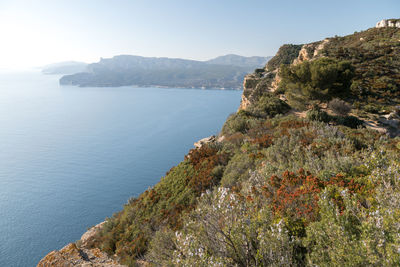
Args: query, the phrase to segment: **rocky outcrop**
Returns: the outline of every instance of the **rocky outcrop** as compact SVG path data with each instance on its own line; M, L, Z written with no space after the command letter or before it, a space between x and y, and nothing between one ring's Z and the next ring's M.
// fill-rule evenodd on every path
M248 108L251 104L251 102L249 96L250 96L252 91L254 90L257 85L259 80L261 79L260 77L256 77L255 74L249 74L245 76L243 83L243 92L241 98L240 107L239 105L239 110L244 110Z
M286 45L281 46L276 54L266 65L263 69L256 69L254 73L246 75L244 79L243 86L243 92L240 106L238 111L245 110L259 99L264 93L269 92L273 92L277 90L280 82L279 72L278 72L280 64L291 64L299 55L302 45L284 44Z
M78 248L76 244L71 243L58 251L53 251L48 254L38 263L37 267L52 267L57 266L68 267L72 266L83 267L125 267L114 260L108 257L107 254L101 251L97 248L92 249Z
M384 19L376 23L376 28L393 27L400 28L400 19Z
M83 234L80 240L75 243L71 243L62 248L63 249L53 251L48 254L38 263L37 267L52 267L57 266L68 267L72 266L85 267L126 267L125 265L121 265L115 260L111 258L105 253L101 251L97 248L90 248L89 245L90 241L92 241L99 229L103 226L104 221L88 230L87 232Z
M200 140L194 143L194 146L195 148L199 148L206 144L212 143L216 141L216 137L213 135L214 136L207 137Z
M291 64L296 65L315 58L321 56L321 52L330 41L330 39L328 38L321 41L303 45L285 45L281 47L275 57L271 59L272 64L268 63L264 69L255 70L256 72L245 76L243 84L243 92L240 105L238 110L245 110L261 96L264 92L274 92L278 89L281 79L279 75L279 66L282 64Z
M315 49L315 45L313 44L306 44L305 46L304 44L299 53L299 56L293 61L293 65L297 65L305 61L306 61L310 60Z
M305 61L311 60L316 57L320 56L320 53L325 47L329 42L328 38L322 41L303 45L301 49L297 58L293 61L293 65L296 65L301 63Z
M241 98L241 102L238 110L245 110L257 100L259 96L266 92L274 92L278 87L280 80L278 73L278 69L272 71L268 71L264 69L264 72L260 72L246 75L244 79L243 86L243 93Z
M238 111L241 110L246 110L251 104L250 100L243 94L242 93L240 105L239 106Z
M283 56L284 54L291 46L285 45L281 47L276 56L277 60L273 57L272 61L275 61L275 64L268 65L261 71L255 71L257 72L245 76L243 84L243 92L240 105L238 110L245 110L261 96L264 92L274 92L278 89L281 79L279 75L279 63L286 64L290 63L294 65L299 64L303 62L320 56L320 52L325 48L326 44L331 40L326 39L325 40L309 44L302 45L297 52L291 55L293 57L287 56ZM271 65L276 66L275 69L271 69Z

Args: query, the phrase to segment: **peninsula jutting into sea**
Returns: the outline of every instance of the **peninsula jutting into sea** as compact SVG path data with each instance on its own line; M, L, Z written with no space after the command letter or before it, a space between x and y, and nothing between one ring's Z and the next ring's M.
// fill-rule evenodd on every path
M80 72L63 76L60 80L60 85L76 85L82 87L94 86L103 87L130 86L149 87L153 86L175 88L212 88L235 89L241 89L243 79L246 74L252 71L256 68L262 68L271 57L245 57L231 54L204 61L200 61L172 58L164 58L146 57L127 55L121 55L106 59L102 58L98 63L89 64Z

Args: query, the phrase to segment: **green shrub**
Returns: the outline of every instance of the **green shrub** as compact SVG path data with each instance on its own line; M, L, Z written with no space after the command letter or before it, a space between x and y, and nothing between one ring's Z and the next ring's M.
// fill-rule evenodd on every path
M244 133L248 130L247 116L242 112L243 113L239 113L231 114L228 118L224 124L222 129L221 132L223 135L229 135L238 132Z
M365 95L366 92L364 87L362 83L360 81L354 80L356 81L353 81L350 87L350 90L353 95Z
M398 234L400 230L398 206L400 202L400 185L398 179L399 171L398 158L394 154L381 151L370 156L366 163L371 173L366 179L361 178L372 188L367 195L354 194L340 187L329 187L322 193L319 201L320 213L320 219L306 227L307 235L304 241L308 251L307 259L310 266L397 266L400 260L399 248L400 244L400 239ZM337 201L333 201L332 196L336 197Z
M275 69L279 67L280 65L285 64L291 64L296 57L297 59L300 50L301 50L302 45L284 44L286 45L281 46L278 51L276 55L271 59L268 61L267 65L267 69L270 71Z
M164 227L156 232L149 245L149 251L146 255L146 259L154 264L158 266L173 266L172 261L172 256L176 248L175 241L174 243L175 237L175 232L168 228Z
M314 100L318 99L323 100L348 92L354 73L354 67L347 61L341 61L331 58L327 58L323 57L312 61L304 61L303 63L293 66L282 66L279 73L282 79L280 85L286 93L289 100L298 98L303 101Z
M246 180L250 177L250 170L254 168L254 162L250 159L248 155L243 153L238 153L234 156L233 156L226 167L221 180L221 185L225 187L231 187L240 183Z
M248 111L252 116L264 118L267 117L273 117L279 114L282 114L288 111L290 108L288 104L275 96L268 94L264 94L256 103L248 108Z
M262 151L263 152L266 164L260 170L264 177L278 173L282 173L287 170L295 172L301 168L307 169L312 173L321 177L327 178L338 173L350 173L354 166L358 166L362 164L363 158L359 156L351 156L358 150L354 141L349 137L353 135L360 136L359 130L354 130L350 128L346 128L347 132L346 135L335 126L330 126L325 123L317 122L308 122L294 121L284 122L276 129L275 138L272 145ZM367 147L376 137L371 136L365 141L361 140Z
M343 117L339 116L335 119L338 124L346 126L352 128L356 128L362 125L363 125L363 121L357 118L358 117L350 116L345 116Z
M258 68L257 69L256 68L254 72L256 73L254 74L262 74L265 70L262 68Z
M344 101L337 98L335 98L328 103L328 107L334 112L339 115L344 116L348 115L352 108L351 105L350 105Z
M332 120L332 118L329 114L324 111L319 110L321 109L315 108L310 110L309 110L306 115L306 117L308 120L315 121L325 122L326 123Z
M273 117L279 114L283 114L290 110L290 106L285 102L275 96L271 94L265 94L261 97L252 105L246 110L241 110L236 113L230 115L224 124L221 131L222 135L231 135L238 132L242 133L246 133L248 129L252 128L259 120L268 117Z
M197 209L192 212L183 229L176 233L175 243L177 248L171 256L171 261L176 266L295 266L297 262L294 256L296 242L290 238L284 224L280 221L274 222L271 211L264 204L264 199L253 195L248 195L246 201L240 193L220 187L211 193L203 195Z
M381 108L377 105L372 103L370 103L368 104L364 106L363 105L363 109L367 112L371 113L375 113L375 114L379 113L380 109Z

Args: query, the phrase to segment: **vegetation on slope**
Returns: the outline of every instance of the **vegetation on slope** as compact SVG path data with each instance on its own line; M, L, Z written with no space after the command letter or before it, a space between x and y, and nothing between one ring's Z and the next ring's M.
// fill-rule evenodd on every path
M278 72L286 77L286 84L281 83L275 94L284 94L287 98L293 97L299 94L292 95L294 90L302 90L306 96L308 89L315 89L314 82L310 72L315 62L334 61L349 69L349 75L353 76L347 92L339 96L356 107L357 115L366 119L377 120L378 116L390 113L396 105L400 105L400 63L398 59L400 52L400 32L398 28L373 28L342 37L335 37L302 46L286 45L282 46L275 57L268 62L265 69L256 71L252 79L248 79L243 95L254 104L267 91L275 90L273 84ZM328 83L332 77L314 76L314 78L321 77L320 81ZM298 85L298 78L309 80L300 87L294 85ZM294 67L293 63L298 56L301 60ZM321 69L325 74L331 75L328 69ZM285 93L284 89L289 86L291 90ZM335 89L332 87L328 84L328 88ZM325 101L330 99L319 99Z
M359 108L363 109L362 104L377 105L378 111L388 108L400 103L400 63L399 59L400 51L400 32L398 28L373 28L366 31L343 37L337 37L330 39L323 51L322 55L335 58L339 60L348 60L355 68L355 77L351 87L351 90Z
M281 46L278 51L276 55L270 60L268 62L266 66L266 69L270 71L274 70L279 67L283 64L284 65L291 64L294 59L297 58L298 54L302 47L302 45L284 44L286 45Z
M156 231L163 227L175 230L182 228L182 221L181 216L195 207L198 198L202 193L218 184L222 174L223 166L227 164L229 157L227 153L219 152L217 148L207 146L190 152L186 159L177 166L171 169L167 174L155 187L148 190L143 193L137 198L132 198L125 206L123 211L115 214L112 218L108 220L104 228L93 245L98 247L110 254L116 253L124 263L132 264L134 259L144 255L147 250L148 244L154 233Z
M352 115L366 112L366 106L374 104L380 109L393 110L399 99L399 43L392 40L399 37L399 30L382 28L331 39L318 57L289 66L302 47L286 45L266 69L256 72L260 79L254 82L262 84L248 95L253 95L251 105L228 118L221 131L219 141L211 142L191 151L182 163L172 169L159 183L136 198L131 199L124 209L109 219L93 244L118 258L123 263L133 266L136 259L143 259L153 266L391 266L400 263L400 156L400 138L391 138L384 134L361 126L361 119ZM274 92L268 90L278 72L280 76L280 89ZM293 106L308 109L305 119L294 114ZM361 96L356 92L363 89ZM360 108L356 103L364 103Z
M220 184L200 198L196 208L184 218L183 229L173 232L167 228L159 231L151 242L147 258L156 265L211 266L254 266L283 265L291 266L318 265L329 266L341 264L348 265L390 265L399 260L397 251L400 245L398 237L399 226L397 222L400 214L396 204L400 196L400 188L397 180L400 174L399 140L391 140L369 129L352 129L341 126L329 126L323 123L312 122L294 117L278 117L263 122L246 133L229 136L221 149L234 154L225 169ZM390 206L386 206L388 194L393 202Z

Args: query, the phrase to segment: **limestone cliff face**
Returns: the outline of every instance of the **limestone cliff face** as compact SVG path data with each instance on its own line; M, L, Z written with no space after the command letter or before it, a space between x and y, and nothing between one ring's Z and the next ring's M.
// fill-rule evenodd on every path
M244 110L248 108L251 104L250 98L249 95L250 95L252 91L254 91L260 78L261 77L258 77L254 74L249 74L245 76L243 83L243 92L241 98L241 102L239 108L239 110Z
M329 39L325 39L325 40L308 44L298 46L298 51L294 50L293 46L285 45L281 47L275 57L271 60L275 62L269 66L267 64L264 69L259 69L254 73L246 75L243 84L243 92L240 103L239 110L245 110L261 96L264 92L273 92L278 89L281 79L279 75L279 68L280 64L299 64L304 61L311 60L322 55L319 53L324 49L325 45L329 43Z
M274 92L278 88L279 82L279 78L276 70L272 71L266 71L265 69L261 72L246 75L244 79L243 86L243 93L241 98L241 102L238 110L244 110L248 108L252 103L254 103L263 92Z
M57 251L53 251L48 254L38 263L37 267L52 267L57 266L68 267L72 266L85 267L93 266L94 267L125 267L125 265L121 265L115 260L111 258L105 253L101 251L97 248L89 248L89 243L94 237L98 230L103 226L104 222L93 227L83 234L81 238L78 242L69 244Z
M293 60L293 65L296 65L301 63L305 61L311 60L320 56L321 55L320 53L325 47L329 42L328 38L321 41L303 45L301 49L297 58Z

